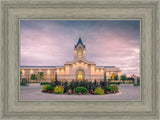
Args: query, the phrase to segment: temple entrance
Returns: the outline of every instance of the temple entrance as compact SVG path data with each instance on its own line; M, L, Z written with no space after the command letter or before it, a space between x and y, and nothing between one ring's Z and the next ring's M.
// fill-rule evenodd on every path
M112 72L111 79L114 80L115 74L113 73Z
M76 78L79 82L80 81L84 80L84 71L82 70L78 70L76 73Z
M25 77L26 77L26 81L29 82L30 80L29 74L26 74Z

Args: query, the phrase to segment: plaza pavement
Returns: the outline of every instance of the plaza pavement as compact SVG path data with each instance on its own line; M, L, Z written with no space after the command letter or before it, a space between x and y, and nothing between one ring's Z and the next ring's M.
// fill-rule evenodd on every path
M64 95L64 94L62 95L56 94L42 93L41 91L43 86L21 86L20 89L20 100L37 100L35 101L40 100L140 100L140 87L138 86L125 87L119 86L119 93L112 94L98 95Z

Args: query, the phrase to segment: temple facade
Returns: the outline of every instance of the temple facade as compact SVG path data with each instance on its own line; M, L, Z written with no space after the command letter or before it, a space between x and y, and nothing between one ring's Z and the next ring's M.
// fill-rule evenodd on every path
M69 61L64 64L64 66L22 66L20 67L21 71L21 79L24 78L26 78L27 82L50 82L55 81L55 79L59 80L64 82L65 81L69 82L73 80L83 80L94 81L96 80L97 82L106 79L106 80L110 79L114 79L115 74L116 76L117 74L120 79L121 72L119 68L114 66L96 66L96 63L91 61L87 61L86 58L86 47L83 43L80 36L78 41L76 45L74 47L74 59L73 61ZM43 76L42 79L39 79L39 72L43 72ZM36 79L34 80L33 81L32 76L35 75Z

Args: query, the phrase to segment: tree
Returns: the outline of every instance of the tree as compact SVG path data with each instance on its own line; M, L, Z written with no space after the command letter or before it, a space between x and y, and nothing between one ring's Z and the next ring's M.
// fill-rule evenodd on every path
M94 91L98 86L98 84L96 80L95 80L93 84L94 87L93 88Z
M20 71L20 81L22 78L22 71Z
M93 90L94 86L92 82L89 82L89 86L88 90L91 91L89 90Z
M32 80L36 80L36 75L34 74L32 74L31 77Z
M69 88L68 83L69 82L66 82L63 84L64 88L64 93L67 93Z
M107 82L105 81L100 81L100 85L102 89L103 88L104 89L107 84Z
M40 82L43 78L43 72L38 72Z
M55 73L55 79L57 82L57 73Z
M104 82L106 82L106 73L104 73Z
M73 79L70 83L70 86L69 86L71 90L74 90L74 82Z
M121 81L122 79L124 83L125 79L126 81L127 79L126 75L121 75Z
M115 75L114 78L114 80L119 80L118 75Z

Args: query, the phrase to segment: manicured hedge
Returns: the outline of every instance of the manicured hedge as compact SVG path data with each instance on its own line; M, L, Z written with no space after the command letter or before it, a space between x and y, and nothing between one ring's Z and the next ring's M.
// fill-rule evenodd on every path
M78 93L86 94L87 92L87 88L83 87L78 87L75 89L75 93L80 94Z
M110 82L110 85L115 84L115 85L119 85L121 83L119 82Z
M46 90L49 91L54 91L54 88L56 87L52 86L47 86Z
M47 82L42 82L39 84L44 85L51 85L51 83Z
M103 89L106 91L107 91L111 92L112 88L111 86L107 86Z

